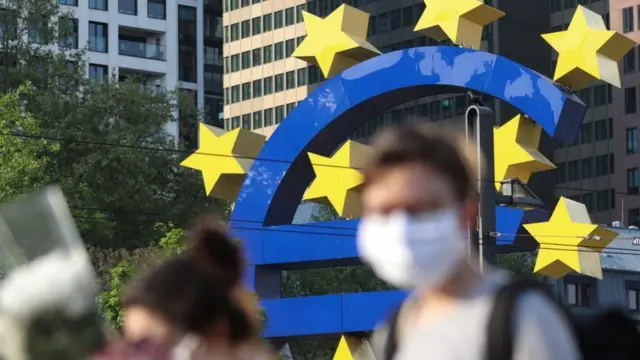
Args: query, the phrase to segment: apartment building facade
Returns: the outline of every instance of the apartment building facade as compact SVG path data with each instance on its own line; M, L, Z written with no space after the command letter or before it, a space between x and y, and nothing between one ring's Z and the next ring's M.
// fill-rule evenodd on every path
M121 80L130 77L141 79L144 85L156 90L181 88L193 92L197 105L205 110L207 123L222 126L218 120L222 111L222 9L220 1L170 0L58 0L63 10L74 18L74 29L71 33L71 45L76 48L87 46L87 72L90 77L108 76L114 74ZM185 119L167 125L168 130L176 137L196 145L193 140L197 138L197 122Z

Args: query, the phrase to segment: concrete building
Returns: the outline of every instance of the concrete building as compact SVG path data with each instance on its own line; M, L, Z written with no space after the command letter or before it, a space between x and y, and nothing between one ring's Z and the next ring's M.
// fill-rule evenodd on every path
M567 305L577 313L588 313L597 309L608 308L618 308L626 310L640 323L640 255L640 231L614 228L612 230L619 232L619 237L615 240L602 252L601 257L603 272L603 279L599 280L594 278L577 274L564 276L561 280L547 279L552 286L552 291L559 301Z
M618 195L618 203L617 214L612 219L621 221L626 225L640 225L639 173L640 157L638 151L638 121L639 117L638 100L638 86L640 82L640 66L638 62L640 58L640 48L637 48L627 54L620 67L622 75L622 89L614 89L612 98L611 115L614 124L613 137L616 145L612 147L615 157L615 175L612 182L617 192L631 194L624 196ZM610 0L610 7L611 29L619 32L640 43L640 7L637 2L626 0Z
M226 129L241 127L269 135L286 116L323 79L319 69L289 56L306 35L301 14L303 8L323 18L343 2L355 6L371 14L368 40L384 53L412 46L435 45L434 41L412 30L424 8L424 0L349 0L345 1L325 0L224 0L224 52L225 70L224 79L225 97L224 116ZM557 171L535 174L529 185L551 210L559 196L566 196L584 203L588 208L594 222L608 224L621 220L627 225L640 223L640 197L623 195L628 192L638 193L640 188L636 115L640 66L637 59L640 55L633 50L621 64L623 90L599 82L576 93L590 106L582 130L574 144L554 143L546 136L541 142L540 150L558 165ZM583 5L602 15L609 27L639 41L640 9L632 0L526 0L520 1L488 0L487 3L505 12L507 16L485 28L482 49L510 58L551 77L558 56L539 35L567 28L578 5ZM376 117L352 135L355 139L364 140L384 125L402 122L447 122L460 124L467 104L463 93L421 99L390 110ZM489 101L499 124L516 115L515 109L498 101ZM555 181L556 188L547 185Z
M222 112L222 10L220 1L170 0L59 0L63 11L72 13L75 29L71 31L68 46L79 48L87 46L88 75L92 77L105 76L114 73L120 79L134 76L143 79L144 84L154 89L174 89L178 87L193 92L199 108L207 108L208 122L220 126L218 114ZM169 125L169 132L182 139L189 140L197 138L197 122L184 120Z

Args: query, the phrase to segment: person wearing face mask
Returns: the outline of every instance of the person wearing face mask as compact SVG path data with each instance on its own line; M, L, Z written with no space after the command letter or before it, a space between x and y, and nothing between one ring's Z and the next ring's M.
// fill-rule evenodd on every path
M259 337L259 318L252 294L241 285L243 263L240 249L223 230L210 221L203 221L198 227L188 233L189 247L181 254L165 261L130 286L123 299L123 334L127 344L168 343L177 359L263 360L271 356Z
M372 336L372 344L378 360L407 360L494 359L486 353L490 337L489 322L497 293L510 282L509 276L501 270L486 265L479 271L477 254L469 255L468 227L475 227L478 206L475 155L462 139L437 130L429 131L414 127L402 127L385 132L373 142L374 153L364 171L365 180L362 199L364 213L357 235L357 246L363 263L370 265L378 277L396 287L412 291L391 321L381 326ZM532 290L519 296L513 308L513 351L506 357L518 360L571 360L580 358L575 336L560 309L545 294Z

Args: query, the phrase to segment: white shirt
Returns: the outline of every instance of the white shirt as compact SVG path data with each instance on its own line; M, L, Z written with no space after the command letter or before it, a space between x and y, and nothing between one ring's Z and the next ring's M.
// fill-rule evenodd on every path
M398 346L394 360L486 360L486 343L488 336L488 322L494 303L495 296L500 287L508 282L508 277L502 271L495 271L484 279L470 296L458 300L454 307L436 321L430 324L402 328L402 338L397 342ZM517 301L515 307L515 332L513 360L576 360L581 358L579 354L573 333L557 306L542 294L532 291L522 295ZM379 334L375 334L372 340L375 350L383 349L387 332L382 330Z

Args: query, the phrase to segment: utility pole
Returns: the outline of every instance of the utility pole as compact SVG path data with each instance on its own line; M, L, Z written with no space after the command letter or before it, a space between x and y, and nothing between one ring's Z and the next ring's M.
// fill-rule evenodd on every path
M494 164L494 115L491 109L484 106L477 95L469 93L472 106L467 107L465 128L467 141L471 140L475 141L477 148L478 164L482 164L477 173L479 198L478 226L476 231L469 229L470 247L470 253L477 251L479 261L480 271L484 270L484 262L491 264L497 264L496 251L496 238L490 235L496 231L495 209L497 197L495 187Z

